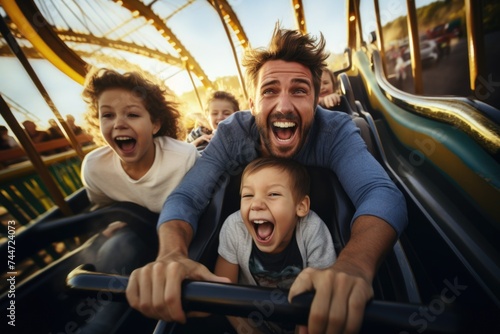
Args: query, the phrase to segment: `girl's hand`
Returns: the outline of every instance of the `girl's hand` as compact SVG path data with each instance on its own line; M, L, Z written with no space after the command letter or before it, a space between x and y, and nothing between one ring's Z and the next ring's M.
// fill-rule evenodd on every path
M209 143L213 136L213 134L204 134L202 135L193 141L192 140L192 144L196 146L197 147L205 142Z
M320 98L319 100L319 104L323 107L327 108L331 108L335 106L340 105L341 101L341 98L339 94L333 93L331 94L330 94Z
M107 227L102 233L105 237L110 238L115 232L124 227L127 225L125 222L119 221L115 221L107 226Z

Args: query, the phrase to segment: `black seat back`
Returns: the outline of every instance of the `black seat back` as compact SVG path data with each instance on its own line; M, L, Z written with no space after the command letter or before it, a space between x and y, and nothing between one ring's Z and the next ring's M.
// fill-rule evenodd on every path
M343 96L345 96L350 108L353 110L357 111L357 107L355 101L354 92L349 79L348 75L344 72L344 73L339 73L338 78Z
M307 168L311 179L311 209L321 217L331 232L337 254L343 248L350 236L350 223L354 213L354 206L345 192L334 173L324 168L308 166ZM216 189L212 199L199 222L198 230L189 250L190 257L204 264L212 270L217 256L218 238L220 229L226 218L240 208L240 199L239 192L241 173L228 178Z
M340 95L340 104L336 106L327 109L331 110L340 111L345 113L353 117L357 115L356 111L357 110L352 108L346 96L342 95Z

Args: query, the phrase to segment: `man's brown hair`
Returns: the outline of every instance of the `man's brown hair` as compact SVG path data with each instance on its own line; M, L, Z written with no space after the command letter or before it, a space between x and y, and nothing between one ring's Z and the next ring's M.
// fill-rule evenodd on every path
M326 66L326 60L328 57L328 53L324 52L325 42L322 33L318 39L308 34L304 35L297 30L289 30L280 28L278 23L274 31L268 48L247 49L242 61L242 65L246 68L246 72L247 88L254 94L257 83L259 71L266 62L272 60L280 60L299 63L310 69L312 76L315 93L315 104L318 99L320 88L322 71Z

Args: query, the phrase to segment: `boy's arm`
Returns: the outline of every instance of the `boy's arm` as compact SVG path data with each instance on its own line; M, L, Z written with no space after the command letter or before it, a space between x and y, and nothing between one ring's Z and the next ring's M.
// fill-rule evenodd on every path
M214 271L215 275L225 277L230 279L232 283L237 283L238 281L239 266L237 264L233 264L229 262L219 255L216 263ZM260 333L260 331L256 328L249 322L247 318L240 317L228 316L227 318L235 330L239 333Z
M224 259L223 257L219 255L217 259L215 267L214 274L221 277L225 277L229 279L230 279L231 283L237 283L238 281L239 266L236 264L231 263Z

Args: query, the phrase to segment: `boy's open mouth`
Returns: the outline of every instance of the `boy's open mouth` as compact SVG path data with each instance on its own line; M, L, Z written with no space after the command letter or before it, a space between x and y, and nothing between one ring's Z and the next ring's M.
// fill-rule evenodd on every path
M296 132L297 128L297 126L295 122L287 121L276 121L272 122L272 130L274 134L278 141L287 141L292 139Z
M254 220L253 222L256 235L259 241L263 241L264 242L269 240L273 234L274 230L274 224L268 221L262 220Z
M126 136L120 136L115 138L115 142L121 150L125 152L129 152L133 150L136 144L136 139Z

